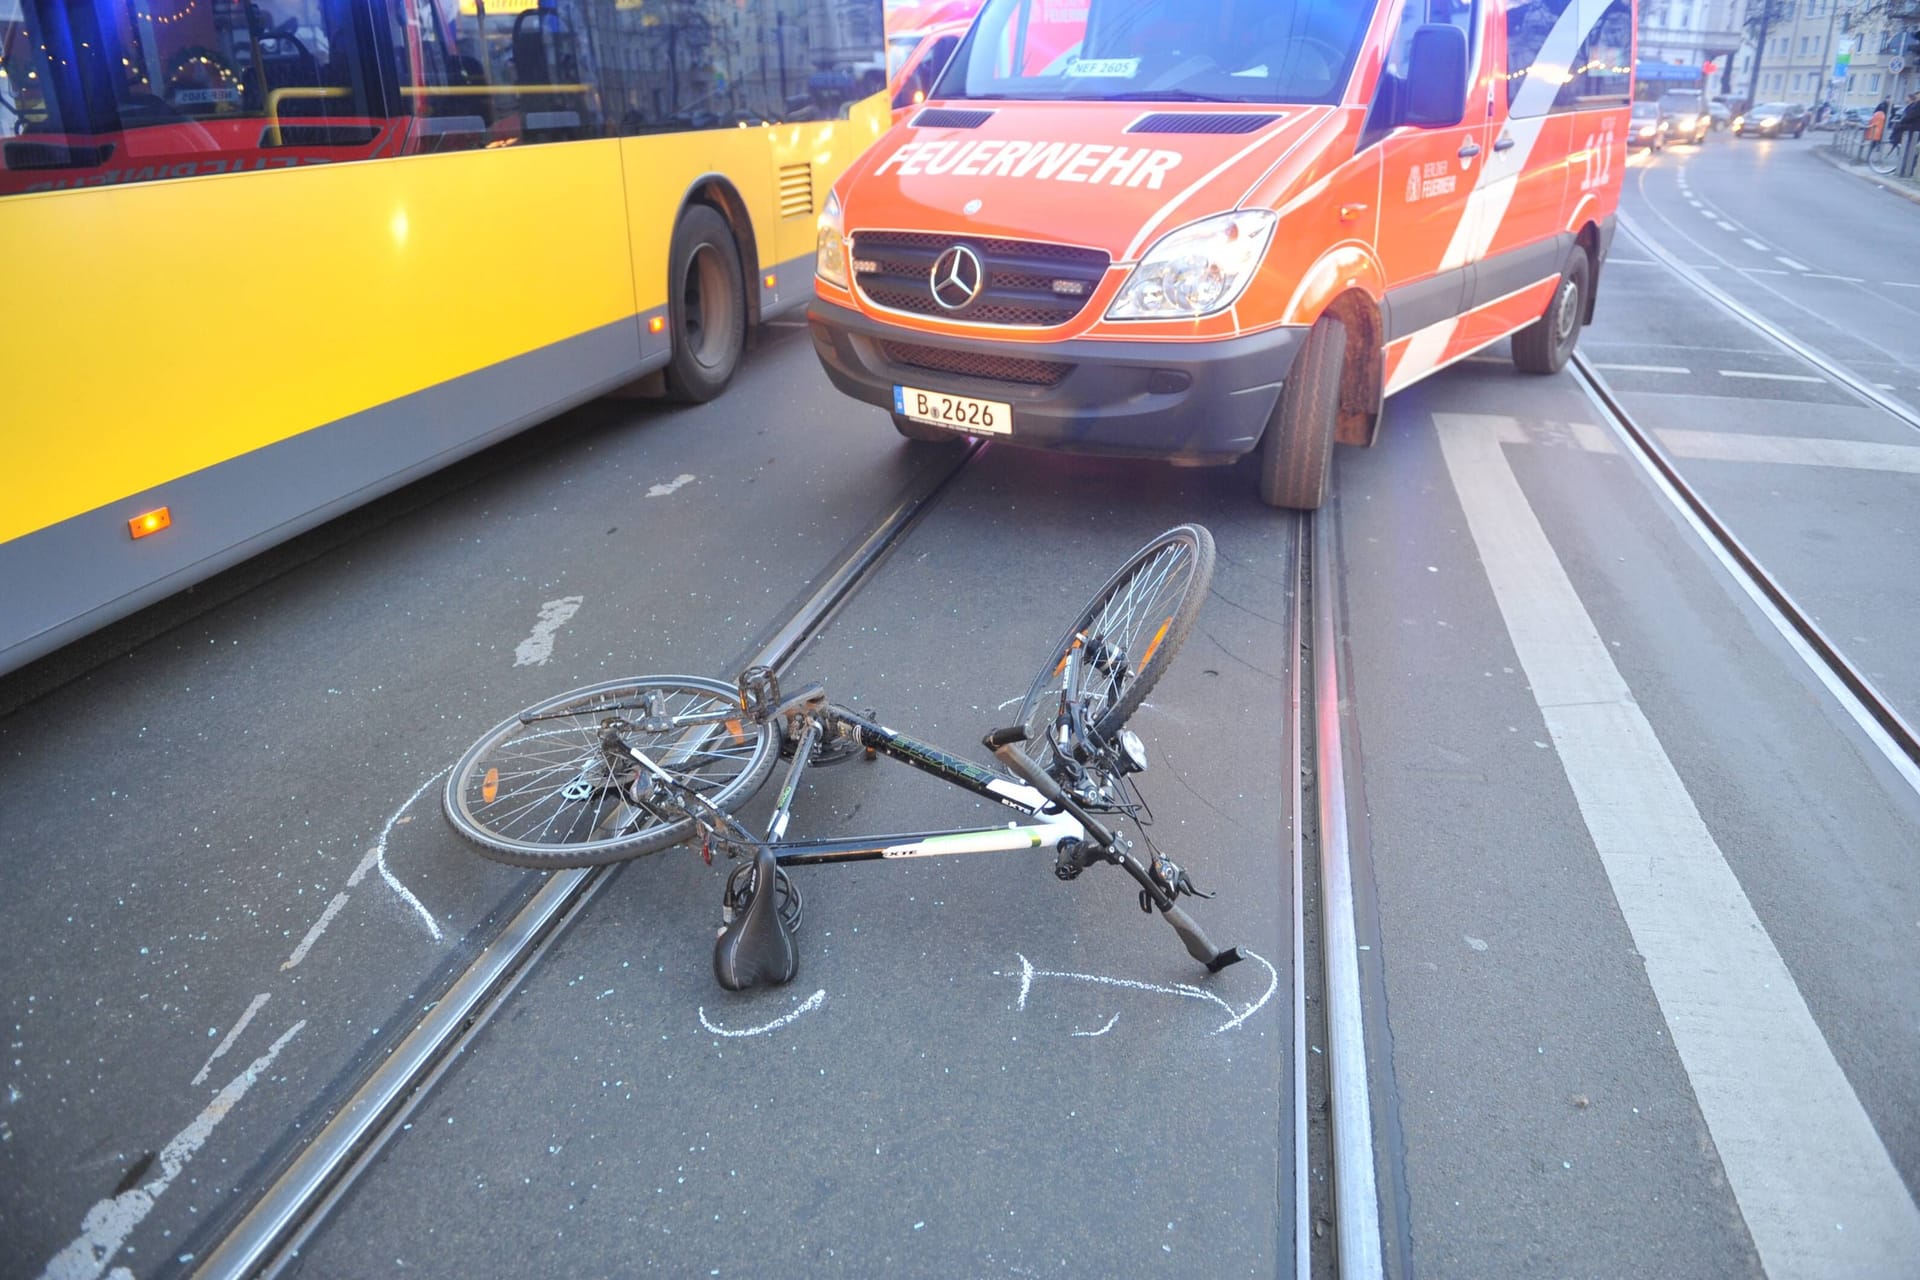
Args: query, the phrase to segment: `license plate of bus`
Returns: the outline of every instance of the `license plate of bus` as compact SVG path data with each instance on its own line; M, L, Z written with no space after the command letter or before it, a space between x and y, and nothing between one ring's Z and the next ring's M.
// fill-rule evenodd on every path
M895 410L904 417L973 434L1011 434L1011 408L1008 403L972 398L896 385L894 389Z

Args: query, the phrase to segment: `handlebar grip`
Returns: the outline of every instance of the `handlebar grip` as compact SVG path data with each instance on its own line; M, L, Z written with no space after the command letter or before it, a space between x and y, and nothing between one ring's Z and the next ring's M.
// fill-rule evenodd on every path
M1000 747L1027 741L1028 733L1025 725L1016 725L989 732L983 739L983 744L991 751L997 751Z

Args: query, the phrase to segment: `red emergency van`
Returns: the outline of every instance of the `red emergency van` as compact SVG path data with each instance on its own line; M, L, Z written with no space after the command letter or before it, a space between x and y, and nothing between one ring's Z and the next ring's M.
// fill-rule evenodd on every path
M1271 504L1312 510L1325 498L1333 443L1371 444L1384 396L1508 336L1519 368L1545 374L1562 368L1592 310L1621 192L1634 61L1632 0L988 0L928 98L841 177L821 213L811 333L828 375L843 392L890 410L899 433L918 442L984 434L1019 445L1221 464L1258 449L1261 495Z

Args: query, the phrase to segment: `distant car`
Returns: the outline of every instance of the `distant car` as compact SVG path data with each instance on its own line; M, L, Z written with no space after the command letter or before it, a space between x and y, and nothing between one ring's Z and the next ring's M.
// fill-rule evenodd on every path
M1759 104L1733 122L1733 132L1740 136L1782 137L1789 136L1797 138L1804 134L1809 124L1810 117L1805 107L1797 103L1772 102Z
M1636 147L1645 147L1656 153L1664 148L1669 127L1668 119L1662 114L1658 103L1644 101L1632 103L1627 144L1630 150Z
M1716 98L1709 103L1709 112L1712 129L1716 131L1727 130L1735 113L1731 109L1724 101Z
M1704 94L1698 91L1673 91L1662 95L1658 104L1669 125L1668 142L1690 141L1696 145L1701 145L1713 125Z

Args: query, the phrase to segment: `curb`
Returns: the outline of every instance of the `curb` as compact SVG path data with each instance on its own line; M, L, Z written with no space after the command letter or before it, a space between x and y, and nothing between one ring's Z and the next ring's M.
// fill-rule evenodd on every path
M1819 160L1872 186L1913 203L1920 204L1920 190L1905 183L1886 180L1833 154L1824 143L1814 148L1813 153Z

